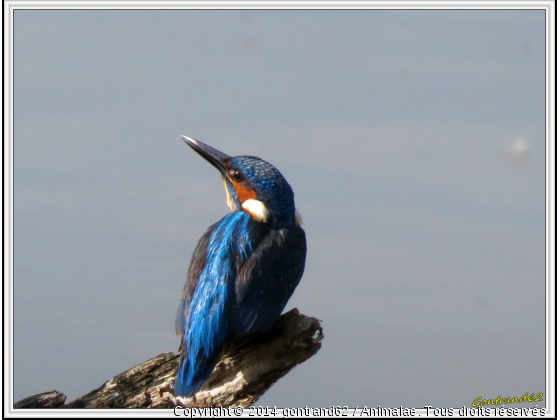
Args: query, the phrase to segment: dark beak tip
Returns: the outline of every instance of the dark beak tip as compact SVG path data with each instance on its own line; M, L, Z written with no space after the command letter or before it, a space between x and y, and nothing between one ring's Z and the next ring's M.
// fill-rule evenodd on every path
M198 144L197 140L194 139L183 135L181 135L182 140L187 144L190 146L194 146Z

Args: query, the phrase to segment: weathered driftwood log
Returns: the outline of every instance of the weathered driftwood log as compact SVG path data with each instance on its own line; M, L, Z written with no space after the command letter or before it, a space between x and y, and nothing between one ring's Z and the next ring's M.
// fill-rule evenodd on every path
M49 391L31 396L23 399L19 401L14 404L14 408L59 408L63 406L66 398L64 394L54 390L55 391Z
M173 386L178 367L179 353L163 353L114 377L97 389L64 405L66 395L55 391L38 394L21 400L15 404L13 408L154 408L235 406L247 407L255 403L261 395L277 381L294 367L311 357L320 349L323 336L319 320L299 314L296 308L280 317L272 329L264 334L254 335L232 343L225 351L205 386L193 398L181 398L173 396Z

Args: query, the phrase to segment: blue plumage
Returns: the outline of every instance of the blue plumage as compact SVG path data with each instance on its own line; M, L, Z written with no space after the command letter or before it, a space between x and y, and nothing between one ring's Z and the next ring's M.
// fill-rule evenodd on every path
M193 254L176 319L176 332L182 336L180 365L175 385L175 395L191 396L199 390L210 375L226 342L237 337L266 331L272 326L281 313L303 274L306 252L305 234L300 225L295 209L293 191L285 179L275 167L259 158L251 156L230 157L196 140L183 137L187 144L216 167L222 175L232 212L210 227L201 238Z

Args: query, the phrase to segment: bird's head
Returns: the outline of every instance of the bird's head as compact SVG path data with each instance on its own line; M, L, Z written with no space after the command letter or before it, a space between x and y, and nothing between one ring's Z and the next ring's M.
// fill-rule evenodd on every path
M220 171L226 191L228 205L232 211L243 211L250 215L256 221L271 224L278 227L288 227L301 224L301 219L296 212L292 188L281 173L271 164L257 157L251 156L239 156L231 157L197 140L182 135L183 140L194 150Z

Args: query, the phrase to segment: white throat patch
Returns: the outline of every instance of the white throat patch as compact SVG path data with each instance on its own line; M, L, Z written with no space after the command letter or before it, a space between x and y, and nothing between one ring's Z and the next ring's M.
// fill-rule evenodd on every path
M243 202L242 207L248 214L252 216L253 219L259 222L267 222L270 215L269 211L265 205L261 201L253 199L249 199Z
M223 179L223 184L226 192L226 196L227 204L230 210L233 211L237 210L236 206L229 192L225 179Z

